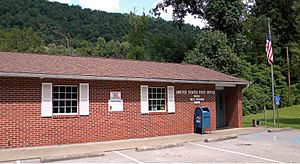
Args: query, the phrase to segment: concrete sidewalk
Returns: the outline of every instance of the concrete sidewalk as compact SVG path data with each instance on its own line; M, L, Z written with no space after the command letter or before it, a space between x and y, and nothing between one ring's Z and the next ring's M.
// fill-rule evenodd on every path
M7 161L26 159L31 159L40 158L43 162L43 159L50 159L54 161L59 159L77 158L101 155L101 152L111 151L115 150L132 149L137 149L141 150L166 147L175 146L181 143L195 141L203 141L207 142L226 139L235 138L240 135L259 132L267 131L269 129L263 128L238 128L234 129L228 129L213 131L210 133L204 135L198 134L185 134L166 136L146 138L123 140L102 142L88 143L65 145L49 146L39 147L19 148L13 149L6 149L0 150L0 162Z

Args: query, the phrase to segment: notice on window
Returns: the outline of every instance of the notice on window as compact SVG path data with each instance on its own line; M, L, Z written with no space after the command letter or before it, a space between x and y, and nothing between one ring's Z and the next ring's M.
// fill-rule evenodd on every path
M121 92L110 92L110 100L121 100Z
M119 111L123 111L123 100L121 98L121 92L117 91L112 91L114 92L110 92L110 100L108 100L108 111L115 112Z

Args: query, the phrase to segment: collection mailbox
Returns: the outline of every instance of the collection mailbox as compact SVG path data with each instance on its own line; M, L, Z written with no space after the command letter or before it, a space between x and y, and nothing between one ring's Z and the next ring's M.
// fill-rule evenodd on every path
M204 128L210 128L210 115L211 115L209 107L204 106L202 107L198 107L195 109L194 118L194 127L195 132L197 132L197 128L201 128L201 134L204 134Z

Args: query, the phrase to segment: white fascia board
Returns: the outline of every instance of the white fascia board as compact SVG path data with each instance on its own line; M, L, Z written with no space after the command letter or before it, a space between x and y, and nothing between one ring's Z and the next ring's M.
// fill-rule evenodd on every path
M149 78L129 77L108 77L102 76L104 77L99 76L81 75L61 75L49 74L29 73L12 73L0 72L0 77L26 77L39 78L43 79L45 78L64 79L69 79L88 80L105 80L124 81L133 81L152 82L162 82L181 83L187 83L206 84L217 84L221 83L224 85L231 85L229 86L236 85L246 85L250 83L244 82L224 81L208 81L190 80L170 79L161 79Z
M225 83L221 82L223 83L216 83L216 87L236 87L236 84L231 84Z

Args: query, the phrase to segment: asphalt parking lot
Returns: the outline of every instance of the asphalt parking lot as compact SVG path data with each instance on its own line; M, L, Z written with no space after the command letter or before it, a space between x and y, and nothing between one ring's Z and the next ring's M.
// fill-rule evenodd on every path
M242 135L235 139L209 143L199 142L189 142L185 143L181 146L170 148L138 152L135 150L123 150L119 151L105 152L103 156L91 158L86 158L69 160L54 162L55 163L175 163L173 162L180 163L231 163L300 163L300 130L288 130L276 133L269 133L265 132ZM15 161L18 163L39 163L39 159L33 159L31 160Z

